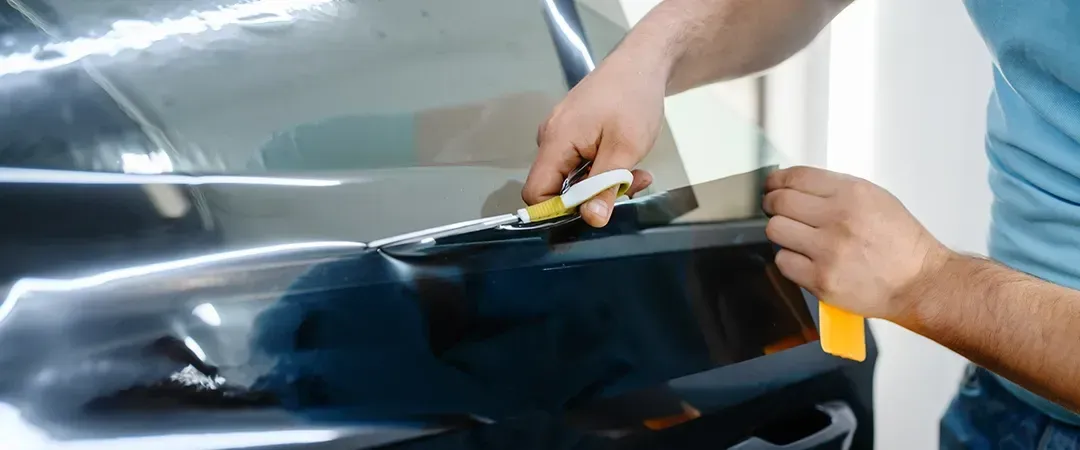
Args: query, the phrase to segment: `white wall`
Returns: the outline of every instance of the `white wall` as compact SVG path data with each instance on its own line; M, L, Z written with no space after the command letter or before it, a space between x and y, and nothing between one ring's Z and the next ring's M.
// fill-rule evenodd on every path
M758 154L760 131L755 124L759 115L757 78L751 77L713 84L668 98L665 103L666 118L690 182L698 183L754 169L763 164L823 163L825 152L825 118L827 110L826 91L815 87L827 81L828 33L824 33L805 50L769 72L766 77L765 122L769 141L780 154L768 154L763 163ZM626 24L635 24L661 0L577 0L582 4L625 21Z
M786 162L790 164L824 165L826 161L827 129L829 105L829 91L830 31L826 28L816 39L800 52L766 73L765 104L765 130L771 143L788 158Z
M873 23L837 23L833 30L832 55L837 59L837 53L866 51L866 47L844 45L839 35L861 28L875 44L868 57L873 69L852 68L872 77L870 102L850 100L846 111L833 111L841 115L868 114L873 137L860 149L857 142L829 148L829 159L835 166L852 168L893 192L939 239L956 250L984 253L991 197L986 182L987 162L983 152L984 112L990 87L991 64L986 50L968 18L961 2L933 0L861 0L852 7L872 9L869 13L855 9L844 13L860 14ZM873 323L881 351L875 384L878 450L937 448L938 421L955 391L964 362L959 356L919 336L887 323Z

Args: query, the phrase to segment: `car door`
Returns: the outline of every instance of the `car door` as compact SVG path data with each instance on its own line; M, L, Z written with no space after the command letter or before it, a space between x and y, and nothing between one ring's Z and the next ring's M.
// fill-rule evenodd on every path
M421 1L175 2L24 0L2 5L8 41L0 84L8 101L0 160L0 208L16 219L3 222L0 321L0 419L28 449L78 443L138 448L189 443L204 448L363 448L375 446L508 446L526 441L543 448L726 447L766 442L871 441L869 385L873 364L847 363L819 352L810 299L774 269L760 209L760 180L780 159L751 124L728 121L716 147L733 156L691 183L681 147L666 128L644 166L657 177L652 189L617 206L611 226L596 231L576 222L555 227L497 230L376 252L363 244L382 237L520 208L519 190L535 148L535 129L562 95L595 64L578 14L595 14L585 5L554 1Z

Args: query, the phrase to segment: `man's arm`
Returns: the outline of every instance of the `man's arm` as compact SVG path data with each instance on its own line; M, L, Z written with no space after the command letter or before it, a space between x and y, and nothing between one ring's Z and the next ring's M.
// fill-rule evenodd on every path
M770 240L784 248L776 256L776 265L784 275L828 303L863 316L889 320L937 342L1032 391L1072 409L1080 410L1080 292L1046 282L988 261L957 255L939 242L887 191L865 180L820 169L797 167L776 171L767 178L763 209L772 216L765 231Z
M651 150L660 129L665 96L716 81L736 78L769 68L806 46L850 0L665 0L657 6L632 29L617 48L558 105L538 133L539 152L521 194L526 203L535 204L558 194L564 179L584 159L593 161L591 174L616 169L632 169ZM602 226L607 223L616 194L612 191L600 195L581 207L582 218L591 225ZM632 195L651 184L651 175L642 171L634 171L635 181L628 192Z
M648 13L626 37L612 56L647 62L666 72L669 95L714 82L738 78L771 68L805 47L852 0L665 0Z
M938 342L983 366L1044 397L1080 412L1080 291L1072 290L1010 269L990 261L953 254L939 272L913 288L908 296L913 307L910 314L898 318L898 324Z

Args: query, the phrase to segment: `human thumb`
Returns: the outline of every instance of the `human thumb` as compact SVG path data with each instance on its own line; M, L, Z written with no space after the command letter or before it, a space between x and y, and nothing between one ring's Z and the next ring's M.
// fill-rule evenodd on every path
M590 177L617 169L631 169L639 162L638 153L613 146L606 148L602 142L596 158L590 169ZM599 228L607 225L614 207L618 187L613 187L599 194L582 205L579 211L583 219L591 226ZM651 176L641 171L635 171L635 180L632 189L640 190L647 186L647 182L651 181ZM638 176L642 178L641 182L637 181Z

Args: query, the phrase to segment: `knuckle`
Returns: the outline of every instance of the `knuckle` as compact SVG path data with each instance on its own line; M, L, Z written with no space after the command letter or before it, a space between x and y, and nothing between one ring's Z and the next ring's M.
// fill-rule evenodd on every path
M866 223L867 219L864 215L860 214L855 211L848 211L845 220L841 223L837 230L841 238L848 241L850 241L858 237L858 231L866 227Z
M872 196L877 188L873 183L865 180L856 178L851 183L850 189L856 200L865 200Z
M782 250L776 254L775 263L782 273L787 275L793 263L794 254L790 251Z
M832 216L836 222L843 228L855 220L855 215L850 208L844 207L835 209L832 213Z
M546 140L552 138L555 133L558 129L558 113L554 114L541 124L538 130L538 135L541 140Z
M800 171L801 167L791 167L775 173L774 177L778 187L789 187L797 184L801 178Z
M540 126L539 131L543 138L549 138L566 132L575 128L575 125L579 125L584 121L580 117L566 109L564 104L559 104L549 116Z
M780 190L775 192L774 204L773 205L775 211L779 212L786 211L790 211L793 206L793 193L789 190Z
M538 198L534 188L530 186L526 185L521 192L521 198L526 204L531 205L535 203Z
M538 203L543 200L549 189L544 184L534 180L530 177L522 188L521 191L521 199L528 205L532 205Z
M819 251L822 262L826 264L830 264L840 258L841 256L844 244L837 238L835 233L830 233L818 237L815 243Z
M828 294L838 292L839 288L839 279L832 268L828 266L820 267L815 276L815 282L820 290Z
M827 261L828 262L816 264L815 281L817 285L823 292L834 293L841 291L843 288L843 278L837 266Z
M780 185L785 175L782 170L777 170L769 172L766 176L765 181L766 186L776 186Z
M813 175L814 168L807 166L795 166L788 169L789 173L789 176L792 181L801 181L805 180Z

